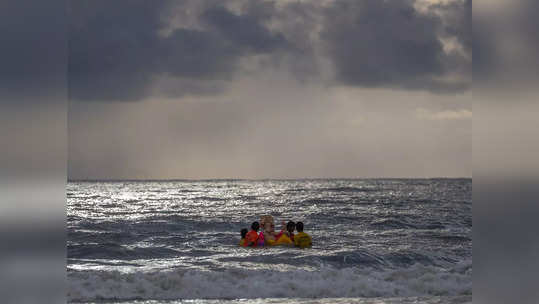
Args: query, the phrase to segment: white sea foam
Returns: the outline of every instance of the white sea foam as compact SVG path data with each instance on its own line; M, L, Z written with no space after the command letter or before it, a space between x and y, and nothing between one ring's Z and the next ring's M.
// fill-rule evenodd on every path
M452 269L448 270L430 266L417 265L407 268L380 271L355 268L337 269L324 267L315 272L299 270L282 272L265 270L229 269L224 271L212 271L190 270L146 273L142 272L125 273L104 271L69 271L68 276L68 301L151 299L161 300L170 299L200 299L277 298L292 297L297 298L364 297L368 298L379 297L449 296L472 295L472 262L468 261L459 264Z

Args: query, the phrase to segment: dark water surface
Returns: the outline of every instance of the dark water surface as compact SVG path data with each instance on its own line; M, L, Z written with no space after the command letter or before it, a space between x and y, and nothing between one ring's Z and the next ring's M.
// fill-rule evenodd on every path
M70 182L67 187L68 209L68 300L80 302L170 300L206 303L218 303L202 299L216 299L222 303L244 299L250 303L275 303L270 300L253 300L257 298L273 298L302 303L307 298L317 298L316 303L334 302L339 298L358 303L394 303L400 302L459 303L471 301L472 283L472 179L373 179L368 180L169 181L126 182ZM300 220L305 223L305 231L313 237L313 249L278 248L248 249L238 248L239 230L265 214L272 214L277 221Z

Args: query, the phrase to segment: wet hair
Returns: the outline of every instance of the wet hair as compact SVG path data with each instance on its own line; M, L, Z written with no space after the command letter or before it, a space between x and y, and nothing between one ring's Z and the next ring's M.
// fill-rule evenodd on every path
M296 225L293 221L289 221L286 226L286 230L291 232L292 231L295 229Z
M301 222L297 222L295 226L298 232L302 232L304 227L303 223Z
M246 228L242 228L240 234L241 232L241 237L244 238L245 238L248 232L248 229Z
M252 229L256 231L258 231L258 230L260 227L259 222L256 221L252 223L251 228Z

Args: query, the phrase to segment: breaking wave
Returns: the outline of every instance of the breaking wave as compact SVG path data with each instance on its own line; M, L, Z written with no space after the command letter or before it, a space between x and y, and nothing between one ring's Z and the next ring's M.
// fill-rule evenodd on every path
M433 296L459 296L472 294L472 260L459 263L449 270L417 264L412 267L384 270L353 268L338 269L330 267L323 267L316 271L300 270L287 271L253 270L234 268L222 271L184 270L153 272L139 272L123 273L116 271L83 271L69 270L68 275L68 300L72 302L102 300L135 300L154 299L159 300L192 299L281 298L293 297L297 298L358 297L372 298L377 297L411 297L428 295Z

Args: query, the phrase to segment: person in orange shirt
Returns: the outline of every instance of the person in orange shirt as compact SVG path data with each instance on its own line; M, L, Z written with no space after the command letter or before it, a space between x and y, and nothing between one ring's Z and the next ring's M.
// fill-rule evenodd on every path
M247 233L245 238L246 240L246 245L244 246L255 247L258 245L258 237L259 239L258 231L260 227L259 223L255 221L255 222L252 223L251 228L252 230Z

